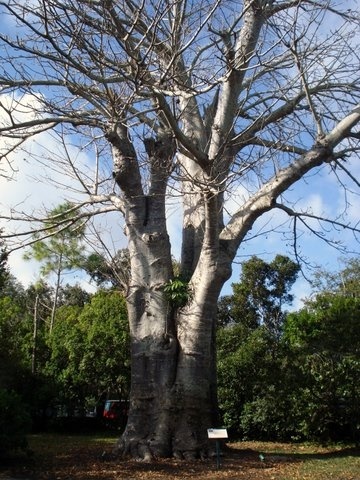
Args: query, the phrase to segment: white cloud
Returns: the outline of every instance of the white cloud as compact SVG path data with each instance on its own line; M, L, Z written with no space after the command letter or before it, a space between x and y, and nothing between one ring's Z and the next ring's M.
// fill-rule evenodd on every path
M34 226L34 222L15 221L14 218L23 216L43 218L47 212L66 200L74 201L78 200L83 201L87 199L87 195L81 192L80 183L62 161L65 156L63 147L56 136L49 132L44 132L28 140L24 146L11 153L8 158L8 162L1 160L0 183L1 194L0 203L0 227L4 228L5 234L18 233L31 230ZM116 249L125 247L125 241L121 225L121 212L97 216L94 221L96 229L109 249L114 253ZM16 250L10 255L9 264L12 273L26 286L38 279L39 264L33 261L25 262L22 258L25 250ZM6 108L17 107L14 113L18 120L31 120L38 106L33 98L25 96L16 102L11 96L2 95L1 102ZM91 179L93 159L74 145L66 144L68 154L81 170ZM7 240L9 249L31 237L26 236ZM0 136L0 152L4 152L12 141ZM86 284L87 280L71 274L63 281L81 282ZM4 125L8 120L5 110L0 110L0 124ZM100 249L99 241L94 240ZM50 158L56 162L50 162Z

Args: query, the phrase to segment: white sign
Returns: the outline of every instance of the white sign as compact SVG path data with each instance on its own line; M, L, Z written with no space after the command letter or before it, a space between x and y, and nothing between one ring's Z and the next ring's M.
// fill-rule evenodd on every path
M207 430L209 439L223 439L228 438L228 436L227 429L216 429L212 428Z

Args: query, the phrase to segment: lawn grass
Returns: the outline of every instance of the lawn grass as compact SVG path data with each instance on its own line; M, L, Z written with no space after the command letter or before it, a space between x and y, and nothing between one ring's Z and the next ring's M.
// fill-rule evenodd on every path
M342 449L334 449L320 455L309 455L307 459L302 462L300 473L302 479L326 480L330 479L343 480L360 480L360 462L359 449L345 447Z
M333 444L325 446L311 443L287 443L265 442L244 442L239 444L242 448L246 447L261 451L264 456L264 461L284 463L284 469L279 468L278 476L274 477L278 480L360 480L360 447L354 444Z
M350 480L360 480L360 448L353 445L340 444L325 446L310 444L267 442L246 442L228 443L224 451L221 469L217 469L214 458L204 461L188 462L171 459L158 461L152 464L139 463L132 460L106 460L101 456L104 451L110 453L118 436L117 432L92 434L93 435L41 434L29 435L29 447L32 452L31 457L21 456L0 468L0 478L21 478L43 480L57 479L88 480L186 480L190 479L207 480Z

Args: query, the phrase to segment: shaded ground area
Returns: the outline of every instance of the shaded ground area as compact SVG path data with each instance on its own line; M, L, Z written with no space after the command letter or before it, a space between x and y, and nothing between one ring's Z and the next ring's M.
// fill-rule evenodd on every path
M237 480L326 480L332 479L341 480L360 480L360 449L355 447L335 447L323 448L311 446L273 443L245 442L227 445L221 458L221 467L217 469L216 458L203 461L189 462L174 460L163 460L150 464L126 460L102 460L102 451L110 452L115 439L59 435L40 435L30 437L30 446L33 452L30 456L18 456L7 459L0 468L0 479L55 480L159 480L199 479L204 480L220 479Z

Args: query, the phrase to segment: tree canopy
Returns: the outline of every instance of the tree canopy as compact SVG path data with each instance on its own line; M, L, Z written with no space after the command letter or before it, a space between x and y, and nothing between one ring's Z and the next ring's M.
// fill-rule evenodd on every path
M225 425L237 435L245 438L290 440L302 439L322 441L337 440L355 440L359 438L359 412L357 407L360 398L359 357L360 341L358 325L359 313L359 297L347 294L340 288L330 293L325 289L319 292L315 298L307 299L306 306L299 311L282 315L281 334L275 337L263 324L251 329L245 328L241 309L232 311L235 317L232 324L219 328L217 339L218 343L219 399ZM336 274L340 278L356 272L356 258L345 263L345 267ZM251 291L248 291L247 301L252 302ZM324 279L328 279L328 272L323 272ZM233 302L238 301L234 290ZM355 282L359 286L359 276Z
M249 329L253 329L260 325L264 325L274 334L279 334L283 320L283 305L290 306L293 300L293 296L290 292L292 286L296 280L300 269L299 265L294 262L289 258L278 254L271 262L267 262L255 256L248 260L243 262L240 278L240 282L232 284L233 294L226 297L222 297L220 301L219 318L221 323L241 323Z
M126 308L124 297L117 292L109 292L101 291L91 297L88 303L82 307L71 305L64 305L59 308L57 320L55 324L53 333L48 343L51 354L45 366L45 371L55 379L59 389L59 400L71 413L76 408L84 410L86 406L92 405L93 407L110 396L117 398L127 399L129 394L129 368L130 362L129 337Z
M49 427L59 428L74 421L74 413L82 414L102 405L107 398L128 398L130 369L129 334L125 299L119 292L107 290L92 295L82 291L79 286L63 286L59 298L58 313L51 336L48 329L51 313L51 288L44 284L38 283L25 289L9 275L4 288L0 293L0 402L2 406L0 421L3 431L0 440L0 452L25 445L25 434L32 426L36 430ZM102 425L100 415L91 421L93 427ZM87 425L84 418L82 425ZM64 420L63 416L70 417Z
M45 238L42 239L39 232L34 232L34 239L29 250L24 255L25 260L34 259L41 263L40 272L44 278L54 273L56 279L55 286L55 291L50 324L50 331L52 331L58 301L59 289L64 271L70 271L81 266L85 262L84 247L81 243L85 233L85 226L84 222L77 220L75 215L72 211L74 207L69 201L53 209L50 213L47 219L43 221L43 230L45 230Z

